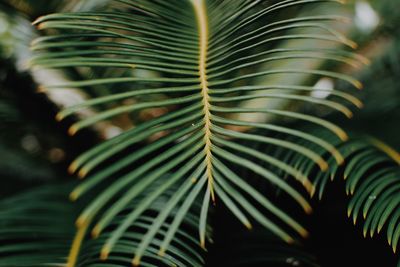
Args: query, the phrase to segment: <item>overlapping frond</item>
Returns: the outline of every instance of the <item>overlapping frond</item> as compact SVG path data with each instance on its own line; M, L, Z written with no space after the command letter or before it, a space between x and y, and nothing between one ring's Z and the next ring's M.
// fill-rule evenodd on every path
M73 186L69 185L54 185L41 187L1 201L0 248L0 265L5 267L16 266L20 267L25 266L64 266L69 253L78 253L77 249L70 251L71 244L76 245L80 238L84 238L86 231L81 232L73 239L75 231L73 223L81 207L70 202L67 197ZM149 200L144 197L131 204L124 210L124 214L119 215L114 218L102 236L89 242L85 243L76 266L125 266L130 264L132 251L135 248L139 248L140 243L158 213L163 211L165 201L169 199L174 191L170 190L158 198L147 208L146 213L138 216L136 221L129 226L120 239L111 231L112 228L128 221L137 215L142 203ZM197 212L202 206L198 200L187 214L181 209L175 208L168 212L168 220L160 222L160 229L155 237L147 240L150 246L144 254L142 266L204 266L204 252L200 247L196 238L197 227L199 218ZM119 252L106 257L108 251L104 247L99 258L99 251L104 243L109 244L114 243L115 249ZM211 229L204 223L205 236L211 241ZM171 243L169 252L159 251L159 246L163 247ZM183 229L178 229L178 221L182 221ZM156 256L164 253L164 257ZM108 261L102 261L105 257ZM170 239L175 235L174 240ZM163 238L164 234L167 238Z
M367 234L371 237L385 229L388 242L392 247L394 252L397 251L400 238L400 214L399 210L400 204L400 154L385 144L375 139L369 138L353 138L346 142L336 145L341 154L346 159L345 164L341 166L334 163L335 159L322 151L318 151L316 147L309 147L320 154L330 163L330 167L328 171L324 173L316 171L317 167L313 162L303 156L299 157L293 153L285 154L279 149L270 149L269 152L279 158L286 162L290 165L294 165L307 175L314 176L313 182L318 193L319 198L322 198L325 190L330 180L342 178L346 180L346 194L350 196L348 207L348 215L356 225L357 221L363 220L363 233L366 238ZM327 140L331 140L335 142L333 135L326 132L317 132L310 130ZM285 136L291 140L292 137Z
M364 237L368 234L373 237L375 233L379 233L385 228L388 242L396 253L400 237L400 214L398 210L400 203L399 193L400 183L400 155L384 145L383 148L388 153L384 153L375 147L367 147L358 151L349 162L344 171L344 176L347 180L346 187L346 192L352 196L348 207L348 214L352 219L355 224L360 216L365 220L363 228Z
M400 204L400 155L395 151L379 141L373 140L371 142L355 140L344 145L341 150L348 156L347 164L342 168L335 168L331 171L332 177L343 176L346 181L346 193L351 197L348 206L348 215L354 223L363 219L363 232L365 238L368 234L371 237L385 229L388 243L392 248L395 254L399 245L400 233L400 214L399 210Z
M150 249L150 243L157 235L175 206L182 210L183 218L197 198L203 199L199 226L201 246L205 245L205 223L210 202L222 201L246 227L251 228L252 220L260 223L287 242L293 242L295 236L275 221L264 215L264 210L268 211L280 221L302 236L308 235L304 228L236 173L232 165L249 170L275 185L297 202L308 213L312 209L304 196L271 170L255 163L254 158L266 162L297 179L312 194L313 186L307 177L296 168L257 150L239 145L237 140L274 145L304 156L317 164L322 171L328 168L327 161L308 147L296 143L237 129L241 127L266 129L304 138L331 154L339 164L343 160L339 152L322 138L270 123L254 123L234 118L234 114L269 114L285 119L296 119L315 124L332 132L342 141L348 137L338 126L318 117L280 108L258 107L242 107L241 102L255 98L314 103L340 112L351 118L349 105L360 106L359 101L346 93L335 91L336 101L315 98L310 93L315 88L282 83L266 85L260 80L284 74L288 78L301 74L310 76L311 81L323 76L343 80L359 88L361 83L351 77L335 72L318 69L268 67L271 62L320 59L345 62L351 65L358 64L360 57L344 52L316 47L278 48L281 42L296 39L315 40L354 47L353 43L328 26L325 22L343 21L342 17L321 15L293 18L283 15L292 8L321 3L339 4L337 0L289 0L272 3L268 1L209 1L203 0L169 1L147 0L116 0L114 12L102 12L53 14L39 18L35 23L39 29L50 31L51 36L38 38L31 47L40 53L33 60L33 64L51 68L74 68L81 70L91 69L89 78L63 84L47 85L46 90L61 88L80 88L100 91L109 88L108 94L65 109L58 114L57 119L61 120L84 108L98 108L98 114L80 120L69 129L71 134L102 121L127 113L134 117L144 110L162 107L166 112L151 119L143 121L134 127L86 152L73 162L70 169L81 177L90 176L70 194L72 199L78 199L99 186L108 185L84 210L77 220L78 229L85 229L94 223L93 235L102 238L105 230L148 187L155 183L168 172L172 173L168 180L148 196L133 219L124 219L113 227L109 234L116 242L151 204L166 191L179 185L151 224L136 250L132 251L135 265ZM126 148L146 143L112 164L107 162ZM102 246L112 253L116 248L113 243ZM168 242L164 241L162 250L169 250ZM165 240L173 238L166 233ZM176 228L181 224L181 220L176 222Z
M68 192L72 189L71 185L58 185L41 187L0 201L0 215L1 219L0 228L0 266L8 267L13 266L62 266L65 262L75 230L73 224L75 218L77 214L77 206L69 202L67 198Z
M76 262L76 266L120 266L126 266L132 264L132 251L136 251L144 258L135 258L143 266L204 266L205 262L204 256L205 252L200 246L197 238L202 200L198 199L194 204L190 202L189 198L196 198L195 193L185 200L180 200L179 193L175 194L176 188L172 188L155 199L146 196L153 192L159 192L158 186L162 187L164 183L168 183L169 176L164 176L159 185L150 187L138 198L127 206L121 214L111 217L108 212L107 216L111 220L106 228L102 230L103 234L88 242L82 248L82 253ZM205 236L211 241L211 230L204 220L200 223ZM184 188L188 190L194 183L190 181L177 190ZM104 220L96 224L97 228L103 227Z

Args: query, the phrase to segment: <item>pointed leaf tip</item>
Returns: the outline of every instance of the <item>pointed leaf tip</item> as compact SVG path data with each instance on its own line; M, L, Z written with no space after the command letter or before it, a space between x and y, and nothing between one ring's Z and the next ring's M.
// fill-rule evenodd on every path
M308 215L313 213L313 210L311 206L309 205L308 205L304 207L304 210L307 215L308 213Z
M200 242L200 247L204 250L206 250L205 240L202 238Z
M65 118L64 117L62 113L60 112L58 112L55 117L56 121L60 122L61 121Z
M346 115L348 119L352 119L354 116L355 115L351 112L347 112L349 113L346 113Z
M69 197L70 201L74 202L78 199L78 195L77 192L73 191L69 194Z
M358 101L354 104L356 104L357 108L362 109L363 109L365 105L364 104L362 101Z
M310 192L310 197L313 198L315 197L316 189L314 185L312 189Z
M339 138L340 138L342 142L345 142L349 140L349 139L348 135L344 132L342 132L339 134Z
M71 163L68 168L68 173L72 175L73 174L74 174L77 169L77 164L75 161Z
M360 90L363 89L364 86L363 85L360 81L355 81L354 84L356 88Z
M249 222L248 221L245 225L248 230L252 230L253 228L252 224Z
M293 238L289 237L288 238L286 241L288 244L295 244L295 240Z
M91 233L91 235L93 239L97 239L99 236L101 231L99 226L97 224L93 229Z
M353 49L357 49L359 47L357 43L353 41L349 40L348 41L349 46Z
M77 133L78 129L74 124L73 126L71 126L68 130L68 134L71 136L73 136Z
M78 173L78 177L81 179L85 178L88 172L85 168L82 168Z
M132 266L136 267L140 265L140 261L141 261L140 257L136 257L136 255L132 261Z
M328 170L329 166L327 162L324 160L322 159L318 161L318 164L321 170L322 171L324 172Z
M103 247L105 248L102 248L100 255L100 259L103 261L107 260L108 256L110 252L109 248L107 247Z
M305 181L303 184L303 185L306 189L306 190L309 194L312 199L315 194L316 190L316 189L314 185L310 182L309 181Z

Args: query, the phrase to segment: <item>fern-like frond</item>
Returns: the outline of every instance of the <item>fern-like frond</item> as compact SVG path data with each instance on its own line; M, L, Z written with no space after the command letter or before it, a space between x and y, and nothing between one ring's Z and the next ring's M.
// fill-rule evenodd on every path
M127 266L132 262L132 251L138 251L143 255L141 266L205 266L204 251L199 245L197 236L200 217L201 201L191 202L197 195L193 194L185 200L180 200L179 193L180 189L188 190L193 182L186 183L180 187L171 189L154 199L150 192L160 192L159 187L163 187L163 183L168 183L168 175L159 181L159 185L150 187L139 197L125 208L122 213L113 217L111 221L100 236L86 243L82 249L82 253L77 262L77 266L107 266ZM202 230L207 239L211 241L211 229L203 219L202 224ZM127 226L127 231L123 230L113 231L121 225ZM206 180L198 181L197 191ZM159 250L160 247L168 247L168 251ZM178 201L182 206L176 207ZM110 254L112 247L115 252ZM146 206L146 202L152 205Z
M0 227L0 266L8 267L13 266L60 266L64 264L66 259L75 230L73 226L74 219L78 213L77 206L69 202L67 198L68 192L72 189L71 185L54 185L50 186L44 186L0 201L0 216L1 220Z
M350 198L348 206L348 215L356 225L357 221L363 220L363 233L365 238L368 235L372 237L383 230L386 231L387 240L395 254L398 248L400 237L400 200L399 196L400 190L400 154L392 148L378 140L371 138L355 138L355 137L344 143L337 144L337 148L346 159L345 164L341 166L334 163L335 159L320 149L319 152L330 163L330 167L328 171L324 173L316 171L317 167L313 162L303 156L298 156L293 153L284 155L280 149L269 149L269 152L279 158L291 165L297 165L297 168L307 175L315 177L313 181L318 193L319 198L322 198L325 190L330 180L342 178L346 180L345 189L347 194ZM317 133L326 140L330 140L334 143L334 137L330 134L326 132L320 132L311 130L311 132ZM318 152L316 147L311 147L314 151ZM286 136L286 138L293 139L293 137Z
M385 229L388 243L392 248L395 254L399 245L400 235L400 212L398 212L400 205L400 154L381 142L376 140L364 141L355 140L344 145L342 149L348 156L349 159L343 169L339 168L335 168L332 172L332 177L337 176L341 173L346 181L346 193L351 197L348 206L348 215L354 223L363 219L363 233L365 238L368 234L371 237Z
M211 240L211 230L206 221L207 211L202 206L203 200L197 198L199 192L206 182L204 175L198 182L194 179L185 181L182 185L177 185L173 174L157 178L158 181L150 185L146 185L139 194L136 187L132 192L138 194L133 202L116 202L108 209L95 225L91 233L94 240L82 244L87 235L87 231L91 225L91 220L87 221L80 225L70 252L68 266L96 266L100 262L106 266L111 266L117 261L124 265L132 262L132 251L138 251L143 257L140 264L144 266L204 266L204 250L195 238L197 231L205 244L206 240ZM191 194L182 200L183 194ZM79 250L83 251L83 255L79 256ZM210 195L207 194L208 198L204 198L207 203ZM127 201L123 197L120 201ZM168 247L168 251L161 249Z
M64 266L72 243L86 236L86 232L80 232L73 241L74 231L74 221L81 207L68 201L67 197L73 185L51 185L32 190L4 200L0 201L1 213L0 236L0 265L5 267L16 266L20 267L25 266ZM199 217L198 212L202 206L197 201L189 212L184 213L182 208L169 211L167 220L162 222L156 237L150 240L148 251L144 252L143 266L204 266L204 252L197 243L196 235ZM125 221L132 210L138 213L136 207L141 201L132 203L125 209L124 213L115 217L102 236L84 244L82 248L83 252L76 263L77 266L123 266L130 265L132 249L137 248L157 215L164 208L164 204L171 196L174 191L170 190L154 201L145 214L141 214L120 239L115 236L112 229ZM99 251L103 243L113 240L117 254L106 257L107 251L103 249L99 258ZM163 235L169 236L166 242L171 242L169 251L164 253L163 257L157 256L158 247L164 240ZM211 241L211 229L204 224L205 235ZM182 221L183 229L178 229L178 221ZM174 240L168 240L174 235ZM143 197L142 201L149 201ZM79 251L70 251L71 254ZM105 257L108 261L103 261Z
M394 252L397 251L398 244L400 237L400 213L397 211L400 204L399 194L400 163L400 155L379 142L378 144L381 149L372 146L364 149L352 157L344 171L345 178L347 179L346 188L346 192L352 197L348 207L348 215L352 217L354 224L360 216L365 220L363 228L364 237L368 234L373 237L375 233L380 233L384 227L386 230L388 243L392 246ZM382 153L383 148L386 153Z
M169 1L147 0L116 0L114 10L110 12L71 13L53 14L39 18L35 23L39 29L49 31L53 36L38 38L31 47L40 53L33 60L33 64L51 68L75 68L82 71L90 67L91 75L87 79L45 86L47 90L62 88L88 88L101 91L105 88L114 88L108 94L65 109L58 114L57 119L61 120L84 108L98 108L99 112L74 124L69 131L72 135L82 129L127 113L134 117L142 111L162 107L168 112L145 121L84 153L72 163L70 170L87 179L70 194L74 201L99 186L107 185L84 210L77 220L78 228L85 229L95 225L90 230L95 237L102 238L105 229L142 193L167 173L172 173L168 180L152 193L112 229L103 249L112 253L116 251L115 244L158 197L171 188L177 188L150 226L134 253L133 262L136 266L149 250L149 246L174 208L178 206L184 216L197 198L203 199L199 227L201 246L205 246L205 223L210 202L222 201L246 227L251 228L252 220L260 223L287 242L294 242L294 235L279 223L263 215L266 210L303 237L308 232L292 218L259 192L234 170L233 165L249 170L275 185L297 202L307 213L312 210L305 196L269 169L254 162L256 158L292 175L311 193L314 188L307 177L296 168L254 149L237 145L237 140L274 145L304 156L317 164L324 172L328 167L326 160L306 146L268 136L236 130L236 126L248 128L264 128L305 138L333 155L338 162L343 162L340 153L322 138L270 123L254 123L235 118L234 114L269 114L285 119L289 118L313 123L334 133L343 141L348 137L339 127L319 117L280 108L260 107L244 107L240 104L249 99L276 99L301 103L308 102L334 109L351 118L350 105L360 106L359 101L344 93L334 91L338 101L318 99L309 94L314 89L309 86L295 86L289 83L264 84L261 79L284 75L288 81L297 75L308 75L310 82L322 76L346 81L358 88L362 85L351 77L335 72L319 69L278 67L269 63L298 61L329 60L356 64L360 57L321 47L278 48L280 43L296 39L304 39L355 47L354 43L329 27L329 23L339 22L344 20L339 16L319 15L294 18L284 15L293 8L322 3L339 4L337 0L289 0L272 3L268 1L218 1L196 0ZM106 163L124 150L142 143L146 144L110 164ZM168 250L173 233L166 233L158 247L161 252ZM177 220L173 227L178 227L182 220ZM74 253L69 262L76 262Z

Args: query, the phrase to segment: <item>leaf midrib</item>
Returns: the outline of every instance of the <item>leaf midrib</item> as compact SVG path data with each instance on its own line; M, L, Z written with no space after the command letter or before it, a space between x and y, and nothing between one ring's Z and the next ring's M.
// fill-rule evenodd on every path
M192 0L196 17L198 27L199 41L199 61L198 65L199 73L199 77L201 88L202 101L203 105L204 121L204 148L206 167L206 173L208 180L208 186L210 189L211 197L214 201L213 179L212 168L212 156L211 149L212 145L211 138L211 129L212 125L211 120L209 88L208 88L207 65L208 50L209 36L208 21L206 4L204 0Z

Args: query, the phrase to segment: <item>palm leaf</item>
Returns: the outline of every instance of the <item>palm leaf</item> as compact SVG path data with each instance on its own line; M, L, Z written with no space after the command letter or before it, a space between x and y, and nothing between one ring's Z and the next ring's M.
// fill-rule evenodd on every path
M345 178L347 178L346 191L352 196L348 208L348 215L352 216L354 224L360 216L365 219L363 231L365 236L369 233L371 237L376 233L379 233L385 227L387 231L387 240L392 247L394 252L396 252L400 235L400 219L396 209L399 205L399 195L400 155L380 142L374 140L374 142L387 153L385 153L375 147L367 147L352 158L345 170Z
M1 236L0 257L0 266L8 267L13 266L64 266L72 242L77 242L79 235L73 241L74 229L74 220L82 205L74 205L67 200L68 193L73 186L69 185L54 185L44 186L0 201L1 213L1 221L0 228ZM163 221L157 236L151 240L150 246L144 254L142 266L204 266L204 254L194 237L199 219L197 215L201 204L197 201L192 210L186 213L176 208L170 213L167 221ZM155 200L144 214L140 215L124 234L122 238L116 241L115 247L119 254L112 255L105 261L99 259L99 250L104 242L110 239L112 231L111 229L124 221L130 212L135 210L140 201L149 201L145 197L127 207L124 214L116 216L110 224L110 229L106 229L104 234L100 238L89 241L83 247L77 266L123 266L131 263L131 250L139 246L141 240L157 214L164 208L164 204L174 191L170 190ZM171 243L169 251L162 257L157 257L157 246L161 245L163 235L171 236L171 232L177 234ZM205 224L204 229L209 240L211 239L211 229ZM177 229L176 221L183 221L184 229ZM182 219L182 214L187 215ZM81 233L83 237L86 233Z
M141 266L204 266L205 262L204 255L204 250L201 249L195 236L198 228L198 222L200 218L198 215L201 208L201 200L199 199L191 205L196 194L191 195L192 199L186 199L181 202L178 195L174 193L182 188L189 189L193 184L191 181L178 189L174 188L165 192L154 200L150 192L154 191L156 194L161 191L158 187L163 187L163 183L168 183L168 175L161 180L159 185L149 189L127 207L124 209L123 213L114 217L102 235L86 243L82 249L82 252L77 262L77 266L122 266L129 265L132 261L132 250L143 250L143 258L141 261ZM205 224L203 224L204 235L211 241L211 229ZM115 232L113 228L117 228L120 224L129 225L126 231ZM170 204L175 201L178 201L182 204L179 208ZM169 246L168 251L159 251L160 246ZM145 213L141 213L145 203L151 203L151 206L146 207ZM109 254L107 247L113 247L116 253ZM197 187L195 186L191 191L200 189L203 182L199 182ZM147 242L146 247L142 245L144 239ZM161 220L158 214L162 214L165 216ZM148 234L152 231L156 231L156 235ZM155 223L158 227L153 226ZM182 224L181 228L177 227ZM101 250L100 256L98 251ZM102 246L105 242L106 246Z
M392 246L393 252L396 253L400 236L400 213L397 211L400 204L399 194L400 160L400 155L395 151L381 142L374 139L366 141L355 140L344 145L342 149L348 156L347 164L341 168L336 168L332 172L332 177L340 175L346 179L346 193L351 197L348 206L348 216L352 218L355 225L360 218L364 219L363 228L363 233L365 238L369 233L371 237L385 229L388 243Z
M307 175L315 177L313 182L318 194L321 199L330 180L337 178L344 178L346 181L346 194L350 196L348 207L348 215L352 220L355 225L357 221L364 219L363 230L364 238L368 235L371 237L385 229L388 243L392 246L394 252L396 253L400 237L400 214L398 210L400 203L399 195L400 157L399 153L377 139L369 138L359 138L353 137L348 141L337 145L338 149L345 159L345 164L339 165L335 164L335 159L317 147L309 147L315 151L321 153L321 156L325 157L330 165L329 170L324 173L318 172L316 164L303 156L287 153L284 154L282 150L269 148L269 152L279 158L291 165L298 164L298 168ZM332 139L333 144L335 138L330 133L308 130L323 137L327 140ZM293 137L286 137L293 140ZM284 135L280 138L285 139Z
M49 186L43 186L21 194L0 201L0 215L1 219L0 228L1 235L0 256L0 265L5 267L16 266L20 267L25 266L62 266L65 262L70 246L74 232L73 221L78 212L77 206L69 202L67 196L73 185L53 185Z
M82 109L98 107L99 112L72 125L69 132L73 134L82 129L127 113L134 116L143 111L161 107L169 111L150 120L142 121L136 126L86 152L73 162L70 169L81 177L90 176L72 192L71 199L77 199L99 186L109 185L93 199L77 220L78 234L95 223L92 235L101 237L114 219L148 187L155 183L166 173L172 172L168 182L160 188L159 195L176 185L181 184L162 209L134 252L133 264L137 265L175 206L179 206L184 216L192 202L199 196L204 199L199 226L201 246L204 246L205 236L204 226L210 201L216 202L218 197L249 229L253 219L287 242L293 242L295 236L264 215L262 210L267 210L303 237L307 234L306 230L248 183L244 178L237 175L232 165L249 170L275 185L294 199L307 213L311 208L305 197L280 177L251 159L258 158L294 175L312 193L312 187L308 178L297 170L254 149L246 149L247 157L236 155L244 149L236 145L236 139L274 145L295 152L312 160L324 171L328 168L327 162L315 152L304 146L272 137L232 130L235 125L251 128L268 128L291 134L295 133L292 129L268 123L257 124L230 118L235 114L269 114L313 123L331 131L342 140L348 138L342 129L323 119L283 108L258 107L254 108L241 107L242 102L253 98L282 99L301 103L310 102L331 108L351 117L351 110L343 103L318 99L308 95L312 87L301 87L288 84L264 85L259 80L283 74L289 79L299 74L309 75L311 80L324 76L346 81L357 87L362 87L357 80L340 73L317 69L267 67L264 63L291 60L333 60L353 64L359 57L329 49L302 47L284 49L274 48L285 40L306 39L352 46L355 45L323 22L343 21L342 17L325 15L293 18L284 15L294 8L321 3L337 4L341 1L290 0L273 3L266 1L215 1L191 0L183 1L117 0L113 11L103 12L53 14L39 18L35 23L40 29L53 33L50 37L39 38L33 44L33 49L40 52L33 60L33 64L51 68L91 68L91 76L85 79L62 84L47 85L45 89L70 88L94 89L113 88L109 94L63 110L56 117L61 120ZM124 218L115 226L109 236L114 242L106 241L102 249L104 257L116 250L114 245L135 221ZM329 143L315 136L307 135L308 141L321 145L340 162L342 157ZM131 146L139 147L122 158L110 164L106 162ZM161 252L168 251L171 234L164 234L164 239L159 247ZM263 206L261 211L248 200L253 198ZM152 203L138 205L140 212L145 212ZM241 187L249 196L237 192L232 185ZM76 261L76 254L71 254L69 267ZM338 92L342 99L353 99L346 94ZM157 199L154 191L147 197ZM137 104L127 104L133 98ZM192 180L198 182L189 186ZM176 228L182 222L176 221ZM71 249L76 251L79 244Z

